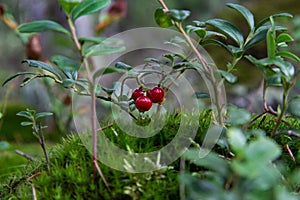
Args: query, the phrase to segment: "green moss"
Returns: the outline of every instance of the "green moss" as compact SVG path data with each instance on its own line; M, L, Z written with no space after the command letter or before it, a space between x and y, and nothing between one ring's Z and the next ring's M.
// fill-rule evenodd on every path
M14 177L10 183L6 186L2 185L0 197L11 197L23 199L28 199L32 196L30 183L34 185L36 189L38 199L42 199L48 197L55 199L133 199L131 198L140 199L175 199L178 193L177 173L170 169L151 173L139 174L131 174L117 171L103 165L100 165L103 172L113 192L110 194L99 177L96 183L93 180L93 173L92 160L91 156L87 150L82 144L78 136L72 135L67 138L60 144L55 146L50 153L51 168L49 172L45 171L45 167L40 167L32 171L31 174L40 174L29 182L25 181L26 174L29 177L27 173ZM9 190L14 187L15 190ZM33 169L32 165L30 168Z
M47 172L45 163L42 161L35 163L31 163L23 169L20 168L5 184L0 184L0 197L6 199L28 199L32 197L31 184L35 187L38 199L50 198L55 199L179 199L179 184L178 180L179 170L179 160L175 161L170 168L149 173L132 174L118 171L104 165L100 163L100 167L113 193L109 193L99 175L95 183L93 179L93 172L92 159L91 155L82 142L79 136L75 135L70 135L59 144L55 145L49 152L50 156L51 169ZM133 140L133 138L124 133L118 126L114 125L110 128L106 129L104 132L113 142L123 148L129 145L135 152L147 152L157 149L160 144L167 144L174 136L180 124L180 114L174 113L168 117L165 125L155 137L147 138L144 142L142 138ZM194 141L201 143L205 132L209 126L211 119L211 113L207 111L200 114L198 134ZM249 127L252 129L263 128L269 135L273 129L275 124L274 117L268 116L262 122L260 118ZM295 119L288 118L287 120L295 127L300 128L299 124ZM284 144L291 140L285 140L279 137L275 137L279 144ZM279 128L282 130L290 127L287 124L282 123ZM284 152L281 160L290 159ZM186 169L192 172L196 168L192 168L187 164ZM26 179L33 176L37 176L27 181ZM296 146L291 144L291 148L296 148Z

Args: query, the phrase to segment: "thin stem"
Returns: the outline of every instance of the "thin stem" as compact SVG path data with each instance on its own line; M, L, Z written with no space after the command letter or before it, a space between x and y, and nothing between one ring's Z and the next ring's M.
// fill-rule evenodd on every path
M24 157L25 158L30 161L36 162L37 160L33 157L19 150L15 150L15 153L19 155Z
M41 146L43 150L47 165L48 170L50 170L50 165L49 158L46 148L46 146L43 133L42 130L41 124L39 123L38 127L38 131L37 135L39 132L39 141Z
M285 90L283 93L283 99L281 111L279 116L278 117L276 124L271 136L274 137L279 127L279 126L283 119L285 113L287 109L287 102L288 94L289 90Z
M71 18L68 18L68 22L72 35L74 41L77 48L80 53L82 60L82 62L86 70L90 87L91 103L91 109L92 113L91 116L92 136L92 152L93 170L94 181L96 182L97 172L97 170L100 175L102 180L105 184L108 190L111 192L111 191L103 174L102 173L100 168L97 163L97 145L98 141L97 132L97 122L96 101L96 97L94 89L95 86L93 78L90 69L90 65L82 50L82 47L78 39L78 37L76 31L75 26Z
M207 78L209 79L214 89L215 97L215 104L217 109L218 115L218 121L219 125L223 126L224 124L223 118L222 115L223 106L221 100L219 88L219 84L215 78L213 70L208 66L201 54L197 49L191 39L183 28L181 23L173 21L173 23L178 30L180 31L187 42L196 56L198 60L201 64L203 68ZM164 4L164 0L158 0L161 5L166 13L170 12L169 11L169 10L165 3Z
M31 185L32 187L32 200L37 200L36 191L36 190L33 184Z

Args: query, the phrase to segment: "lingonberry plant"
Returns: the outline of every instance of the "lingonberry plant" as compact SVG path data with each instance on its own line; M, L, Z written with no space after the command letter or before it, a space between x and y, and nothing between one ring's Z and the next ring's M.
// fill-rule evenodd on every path
M36 113L36 111L27 109L26 111L22 111L18 113L17 112L17 116L25 117L25 118L30 121L25 121L21 122L21 125L24 126L32 126L33 131L33 135L37 138L39 143L41 146L42 150L43 150L47 165L49 171L50 168L49 157L47 152L46 145L44 138L43 129L47 128L47 126L43 126L41 123L41 119L48 116L50 116L54 113L48 112L44 112Z
M12 18L5 18L7 24L14 29L21 39L27 41L38 33L44 31L55 31L72 39L74 47L76 47L78 60L69 55L54 55L46 62L38 60L38 56L22 61L35 70L16 73L7 79L3 85L15 78L21 76L26 76L20 86L24 86L37 78L48 79L62 87L83 96L89 96L91 100L91 123L93 143L92 148L92 159L95 181L97 170L109 191L111 191L97 162L97 121L96 99L112 103L129 114L140 125L147 125L149 119L147 114L155 104L160 108L164 104L171 86L185 73L191 70L199 70L213 88L213 94L197 92L195 96L201 98L213 97L211 110L214 106L218 112L212 112L212 123L217 125L223 129L223 133L218 141L215 151L203 159L198 159L201 149L197 148L186 153L185 158L194 163L199 171L195 170L195 176L189 173L181 175L181 182L188 187L188 196L192 199L244 199L259 198L262 192L271 198L282 192L285 199L290 199L294 197L287 192L289 187L296 191L299 183L279 170L281 164L275 163L282 151L287 150L289 159L293 160L292 168L299 164L299 158L295 157L293 151L298 153L299 143L299 125L295 121L300 118L299 108L300 103L299 96L289 98L290 91L296 83L298 71L294 63L300 63L300 59L294 54L288 50L288 43L293 40L286 27L279 23L279 19L293 17L287 13L274 14L256 23L253 14L246 8L237 4L227 4L228 7L238 12L247 23L249 32L245 35L232 23L223 19L210 19L206 21L194 20L191 24L187 20L191 11L183 10L169 9L163 0L157 0L161 7L155 11L155 19L158 25L163 28L174 27L181 33L181 37L175 38L171 43L179 48L183 45L187 45L195 57L169 53L161 55L161 59L153 58L146 58L143 68L137 71L129 64L117 61L114 66L96 71L91 60L92 56L122 52L125 48L121 40L106 39L99 37L79 37L75 25L78 18L97 12L109 5L110 0L58 0L67 17L68 29L53 21L45 20L35 21L19 25L8 21ZM221 87L225 81L232 84L237 83L238 79L232 72L239 70L238 64L244 57L256 66L262 72L264 85L263 96L263 113L252 117L249 111L231 106L227 108L222 98ZM233 57L225 69L215 71L205 59L198 47L205 47L212 44L216 48L222 47ZM32 125L36 136L42 141L42 127L36 120L49 114L37 114L29 110L17 114L32 120L22 125ZM275 109L268 105L266 93L269 87L279 87L283 89L281 104ZM112 88L108 88L94 81L98 78L111 73L122 73L126 76ZM249 54L249 50L261 42L266 42L267 58L257 58L255 54ZM154 74L159 77L155 87L151 86L145 81L145 77ZM267 123L274 123L263 130L248 130L258 122L258 129L263 122ZM134 80L138 86L133 90L127 91L125 87L128 80ZM219 73L222 77L220 82L216 77ZM278 182L282 185L286 184L286 187L277 187ZM3 20L6 13L0 13ZM195 166L191 164L191 173ZM170 127L177 127L175 122ZM113 128L114 135L119 135ZM222 117L226 111L226 119ZM197 140L195 146L200 147ZM47 154L44 150L48 165ZM79 71L83 73L79 77Z

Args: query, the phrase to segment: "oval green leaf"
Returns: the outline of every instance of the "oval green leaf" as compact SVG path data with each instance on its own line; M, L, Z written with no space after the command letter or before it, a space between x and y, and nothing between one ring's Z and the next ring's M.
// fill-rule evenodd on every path
M19 33L37 33L45 31L54 31L64 33L68 35L70 35L70 32L59 24L53 21L47 20L38 20L40 21L35 21L19 25L17 29Z
M123 69L128 70L128 71L132 69L133 68L129 65L122 62L117 62L115 65L115 67L119 69Z
M80 0L58 0L59 3L62 8L66 13L68 15L69 15L76 5L77 6L80 2Z
M277 56L279 56L291 59L297 62L300 62L300 58L296 55L290 52L286 51L279 51L281 52L277 52L276 55Z
M50 59L51 62L58 66L58 68L64 71L78 71L80 67L80 64L75 61L74 60L69 58L65 56L59 55L54 55L56 56L52 56Z
M277 37L276 41L277 43L288 42L294 41L294 38L293 40L292 36L287 33L282 33Z
M172 20L171 19L169 15L164 12L162 8L160 8L155 11L155 20L158 25L163 28L167 28L173 26Z
M206 21L206 24L214 27L228 35L231 38L241 47L243 45L244 41L243 35L242 34L238 29L238 28L229 22L225 20L221 19L213 19Z
M99 11L110 4L110 0L84 0L73 9L71 13L73 21L80 17L86 15L92 14Z
M293 15L292 15L288 13L277 13L279 14L275 14L265 18L259 22L257 24L255 28L255 30L256 30L265 24L270 21L270 17L274 18L272 19L278 18L282 18L280 17L287 18L293 18Z
M174 21L181 22L187 18L188 17L189 17L191 12L188 10L181 10L171 9L170 11L169 9L169 14L170 16Z
M228 82L232 84L236 83L238 79L236 76L231 73L228 72L223 70L218 70L222 77Z
M247 22L249 26L251 32L254 32L255 25L254 24L254 17L252 13L246 8L243 6L237 4L229 3L226 5L231 8L236 10L237 11L241 14L242 14L245 19Z
M61 76L52 66L40 61L32 60L25 59L27 60L23 60L22 63L26 63L30 66L29 67L39 68L47 71L53 74L60 80L62 80L62 77Z

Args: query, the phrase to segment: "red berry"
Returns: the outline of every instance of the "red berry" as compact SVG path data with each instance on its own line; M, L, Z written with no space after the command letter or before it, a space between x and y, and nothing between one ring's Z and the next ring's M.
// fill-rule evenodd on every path
M153 103L161 103L163 101L164 97L164 90L159 87L154 87L153 89L147 92L147 96L151 99Z
M131 98L135 101L136 101L138 97L143 96L144 96L144 92L146 92L142 89L135 89L133 93L132 92L132 97Z
M135 104L136 108L140 111L138 112L144 112L149 110L152 106L152 102L150 98L146 96L141 96L137 98L135 102Z

